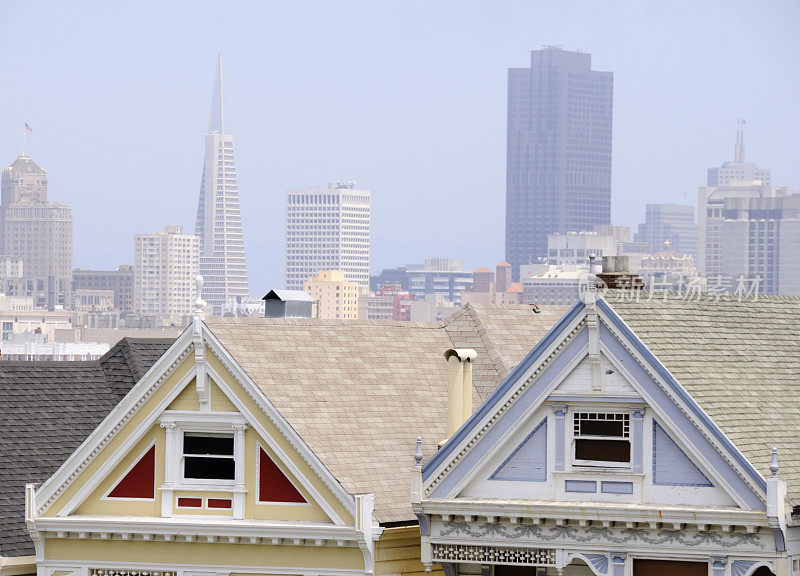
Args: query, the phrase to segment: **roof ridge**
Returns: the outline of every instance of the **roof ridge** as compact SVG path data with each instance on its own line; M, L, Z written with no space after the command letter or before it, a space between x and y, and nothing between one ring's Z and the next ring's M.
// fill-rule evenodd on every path
M464 309L476 326L476 331L486 351L493 368L497 375L501 383L511 369L497 349L493 340L488 335L488 330L480 316L477 309L469 303Z

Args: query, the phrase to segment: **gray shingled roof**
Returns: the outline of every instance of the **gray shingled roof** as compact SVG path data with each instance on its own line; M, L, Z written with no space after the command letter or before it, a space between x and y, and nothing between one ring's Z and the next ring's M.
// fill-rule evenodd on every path
M672 293L667 299L626 301L611 293L606 300L610 305L742 453L765 477L769 477L771 447L776 446L779 452L780 476L787 481L788 499L795 504L800 503L800 297L760 296L755 301L717 300L713 297L689 300Z
M7 557L32 555L35 551L24 524L24 488L26 483L40 483L49 478L107 415L132 386L169 347L173 340L126 339L122 340L97 362L0 362L0 454L4 458L0 470L0 556Z

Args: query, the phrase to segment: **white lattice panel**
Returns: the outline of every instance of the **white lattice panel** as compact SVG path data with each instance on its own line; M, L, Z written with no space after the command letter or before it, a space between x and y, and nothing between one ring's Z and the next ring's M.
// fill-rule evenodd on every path
M504 547L446 544L433 544L433 557L434 561L502 564L536 566L555 566L555 551L551 549L543 549L519 547Z
M101 569L93 568L89 570L91 576L177 576L177 572L173 571L158 571L146 570L124 569Z

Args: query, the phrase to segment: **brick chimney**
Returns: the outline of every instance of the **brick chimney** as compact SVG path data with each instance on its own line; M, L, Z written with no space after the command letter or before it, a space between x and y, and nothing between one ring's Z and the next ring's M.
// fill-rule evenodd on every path
M602 272L597 274L597 278L604 283L607 288L612 289L625 289L642 290L644 287L644 283L639 275L630 272L629 267L629 258L626 254L625 256L602 256Z

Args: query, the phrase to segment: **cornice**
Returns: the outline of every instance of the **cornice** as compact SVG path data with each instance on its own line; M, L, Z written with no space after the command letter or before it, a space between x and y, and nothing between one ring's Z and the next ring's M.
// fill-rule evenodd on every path
M452 522L456 517L472 523L481 519L490 524L504 522L519 524L525 522L544 523L548 520L563 524L574 524L583 526L596 525L610 526L616 524L631 528L641 527L674 529L683 526L693 526L703 531L712 526L721 526L723 532L729 532L738 526L749 532L754 532L761 528L767 529L769 525L766 512L719 508L709 509L686 507L670 507L618 506L593 502L579 503L557 503L539 502L475 500L457 498L453 499L424 499L420 505L421 511L433 520Z
M195 519L179 518L131 518L71 516L70 517L42 518L37 519L37 529L50 537L101 540L122 540L224 543L259 544L303 546L358 546L359 533L354 527L320 524L300 524L291 522L225 521L204 517Z

